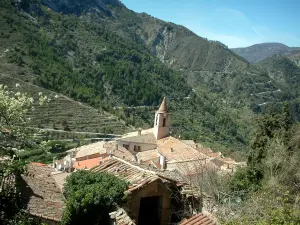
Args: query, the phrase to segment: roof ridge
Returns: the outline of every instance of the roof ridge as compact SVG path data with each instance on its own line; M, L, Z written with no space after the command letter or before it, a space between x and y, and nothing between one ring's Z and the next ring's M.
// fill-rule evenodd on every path
M134 165L131 163L127 161L126 161L114 156L112 156L112 158L118 161L126 164L141 171L150 173L155 175L158 176L154 171L148 170L140 167L136 165Z

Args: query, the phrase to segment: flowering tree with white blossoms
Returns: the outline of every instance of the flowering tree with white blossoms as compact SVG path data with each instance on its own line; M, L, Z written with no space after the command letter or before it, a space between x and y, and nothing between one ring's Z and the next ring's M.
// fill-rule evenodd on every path
M34 110L34 99L26 95L19 92L15 93L8 90L6 86L0 84L0 224L35 224L35 222L30 220L27 213L24 210L22 203L22 198L18 190L18 183L25 168L25 164L15 158L16 151L20 150L24 145L33 130L29 128L28 123L29 119L26 114L31 110ZM39 92L39 103L42 104L50 100Z
M28 127L28 123L30 119L26 116L28 112L34 110L33 103L34 105L34 100L32 97L28 97L26 94L18 92L16 93L9 91L7 87L3 85L0 85L0 155L11 155L13 152L13 150L17 150L21 148L22 145L28 136L30 130ZM43 104L50 101L48 97L41 94L43 93L39 93L39 104Z

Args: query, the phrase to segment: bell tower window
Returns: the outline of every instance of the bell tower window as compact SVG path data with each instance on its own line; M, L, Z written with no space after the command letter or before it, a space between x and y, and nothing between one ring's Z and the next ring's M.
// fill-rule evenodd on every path
M166 125L166 118L163 118L163 127L167 126Z

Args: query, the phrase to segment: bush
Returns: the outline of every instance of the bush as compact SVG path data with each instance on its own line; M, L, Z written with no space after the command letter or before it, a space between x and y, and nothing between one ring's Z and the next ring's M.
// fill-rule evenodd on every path
M63 225L96 224L108 224L109 212L118 204L122 203L125 199L124 192L127 188L127 184L115 176L104 173L96 173L89 171L82 170L73 173L67 178L67 182L64 189L64 194L67 200L66 208L63 215L62 223Z

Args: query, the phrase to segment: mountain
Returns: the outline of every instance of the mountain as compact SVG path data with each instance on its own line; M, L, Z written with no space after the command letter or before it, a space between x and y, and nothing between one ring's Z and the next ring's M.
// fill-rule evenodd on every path
M289 89L289 94L291 95L298 96L300 92L299 84L300 82L300 68L298 63L297 65L297 55L295 54L290 54L285 56L283 55L275 55L266 59L263 60L257 63L257 67L258 66L266 71L271 79L273 80L284 87Z
M276 54L286 54L298 49L300 48L289 47L283 44L279 43L262 43L260 44L256 44L248 47L242 48L236 48L230 49L234 52L244 58L249 62L251 63L255 63L272 56Z
M255 115L252 110L257 111L266 102L282 102L287 99L283 93L277 91L282 85L271 79L265 69L252 65L219 42L214 42L198 36L186 28L172 23L162 21L143 13L139 14L128 9L118 0L90 0L86 1L70 0L38 1L32 0L12 1L0 1L0 28L0 41L1 73L5 75L1 81L8 84L8 76L34 86L68 98L91 108L93 112L99 112L110 118L101 120L106 125L77 126L76 120L72 119L77 111L69 117L62 116L64 120L69 120L73 130L95 129L106 132L121 132L127 128L122 121L137 127L148 127L152 125L154 110L164 96L166 96L172 113L172 135L179 135L184 138L197 140L209 146L215 145L232 149L246 149L253 125L252 119ZM37 113L33 120L40 126L52 128L55 118L48 122L41 119L42 113ZM96 124L99 117L87 111L79 120L92 121ZM71 115L62 102L54 113L58 115ZM105 128L115 115L122 120L115 120L116 126ZM36 95L39 89L33 89L32 95Z

